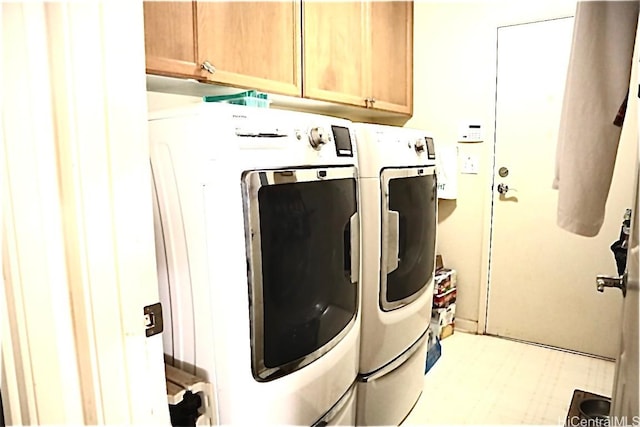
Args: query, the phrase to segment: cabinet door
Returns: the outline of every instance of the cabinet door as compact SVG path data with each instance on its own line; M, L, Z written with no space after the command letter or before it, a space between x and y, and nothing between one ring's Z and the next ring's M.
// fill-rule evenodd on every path
M373 108L409 114L412 114L413 98L413 2L399 1L374 1L369 4L371 9L370 18L371 50L372 54L371 70L371 95L374 99Z
M365 99L369 92L368 64L369 48L366 24L367 6L365 2L328 2L304 1L303 24L304 33L303 40L304 62L303 66L304 80L303 95L307 98L344 103L366 107Z
M172 2L144 1L144 14L146 61L146 68L148 73L172 76L203 78L203 72L198 61L195 28L195 2Z
M198 57L202 61L207 61L215 68L215 72L208 74L208 79L213 82L296 96L301 96L301 42L300 1L239 2L235 1L223 2L197 2Z

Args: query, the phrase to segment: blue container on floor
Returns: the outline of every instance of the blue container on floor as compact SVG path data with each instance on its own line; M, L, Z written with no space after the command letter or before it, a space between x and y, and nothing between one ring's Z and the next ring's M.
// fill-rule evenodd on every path
M441 346L440 341L438 337L435 338L435 343L428 349L427 354L425 370L425 375L433 367L441 355Z

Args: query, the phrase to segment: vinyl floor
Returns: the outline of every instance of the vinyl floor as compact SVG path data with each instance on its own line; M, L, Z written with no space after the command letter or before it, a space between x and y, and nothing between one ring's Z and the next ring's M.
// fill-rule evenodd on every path
M574 390L579 389L611 397L615 366L614 362L524 343L488 336L468 334L457 331L442 341L442 356L424 378L424 390L418 402L402 425L497 425L501 424L518 425L563 425Z

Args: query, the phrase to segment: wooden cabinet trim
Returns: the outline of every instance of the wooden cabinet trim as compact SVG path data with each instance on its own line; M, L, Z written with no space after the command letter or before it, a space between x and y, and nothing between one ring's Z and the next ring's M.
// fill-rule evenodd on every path
M366 108L366 103L368 88L368 69L366 65L367 55L367 38L366 23L368 6L367 2L357 3L359 10L350 9L346 16L352 17L351 22L358 20L359 28L357 35L360 39L358 49L353 55L359 55L361 67L351 67L352 78L343 81L357 81L360 86L349 88L327 87L325 79L339 79L344 76L327 64L327 51L332 51L334 44L316 45L316 35L311 33L317 27L321 27L323 22L328 21L325 3L311 2L304 1L302 7L302 47L303 59L302 63L303 87L302 94L304 98L353 105ZM315 64L320 60L329 68L325 70ZM349 2L348 6L353 6L355 2ZM332 11L328 13L336 13Z
M378 99L374 86L373 68L377 66L374 61L375 53L373 40L374 24L372 2L363 2L360 11L360 34L362 49L354 54L360 55L362 66L359 71L361 83L357 94L341 92L339 88L326 89L320 88L321 75L309 64L313 64L309 47L313 40L314 35L310 34L309 23L313 23L313 17L304 15L310 11L317 13L317 9L311 9L305 1L303 5L303 35L302 51L303 55L303 97L310 99L353 105L373 110L395 112L402 114L411 115L413 107L413 2L407 2L405 21L406 25L406 34L404 38L407 42L407 46L400 46L399 49L406 49L406 62L405 67L406 73L398 87L399 91L404 91L403 102L398 104L391 102L387 99ZM367 99L375 99L375 103L367 103Z
M406 40L405 54L406 62L405 85L405 98L408 102L399 104L386 101L376 97L372 87L370 92L375 101L370 108L377 110L396 112L409 115L413 114L413 57L414 9L414 1L407 1L408 5L405 18L407 23L405 36ZM372 71L375 66L372 59L370 71ZM376 29L369 27L369 35ZM369 77L373 80L372 76Z
M147 73L173 77L188 78L231 86L255 89L268 92L356 106L373 110L394 112L411 115L413 110L413 29L414 11L413 2L407 7L406 46L406 81L397 87L406 89L407 106L376 98L374 91L372 71L376 65L374 61L375 53L372 39L374 28L372 2L363 2L360 11L360 35L361 51L353 54L361 55L361 69L354 68L349 72L351 76L361 75L360 86L353 86L351 94L318 88L319 75L308 66L313 63L305 50L305 46L312 46L314 35L304 34L306 0L291 0L291 19L286 11L287 21L292 22L290 43L287 48L287 60L292 60L292 76L287 77L287 81L272 80L225 70L220 67L213 75L200 67L203 62L208 59L215 67L216 58L205 58L199 22L204 17L199 15L199 1L193 0L188 3L191 7L192 26L183 25L183 36L191 32L192 44L182 55L188 55L192 48L194 61L173 59L169 57L155 56L147 56L146 61ZM287 38L288 27L285 33L281 31L277 37L281 42ZM183 18L189 17L188 6L185 4ZM375 97L375 103L368 105L367 100ZM229 34L229 40L233 39L233 34ZM354 16L359 12L352 9ZM358 22L355 16L351 22ZM395 74L399 81L401 75ZM281 12L288 9L282 7Z
M203 34L198 35L198 57L200 62L209 61L217 70L213 74L206 72L204 74L205 79L210 82L228 85L255 89L263 91L301 97L302 95L302 66L301 45L302 41L301 4L300 0L290 0L292 21L290 37L290 41L293 51L292 63L294 68L291 82L275 80L244 74L226 70L221 66L217 65L217 58L211 54L211 47L205 48L202 44ZM198 34L198 29L203 25L202 16L198 16L194 31Z
M143 6L145 15L145 59L147 72L173 76L184 76L198 79L202 79L195 49L196 41L193 36L195 9L195 2L145 2ZM177 13L180 19L171 20L172 16ZM186 21L188 16L190 21Z

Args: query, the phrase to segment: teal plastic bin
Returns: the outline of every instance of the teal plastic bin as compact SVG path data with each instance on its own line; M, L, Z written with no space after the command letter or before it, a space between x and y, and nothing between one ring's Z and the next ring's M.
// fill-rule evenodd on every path
M263 108L268 108L271 101L268 98L268 94L259 92L254 90L250 90L236 94L219 96L203 96L203 102L220 102L241 105Z

